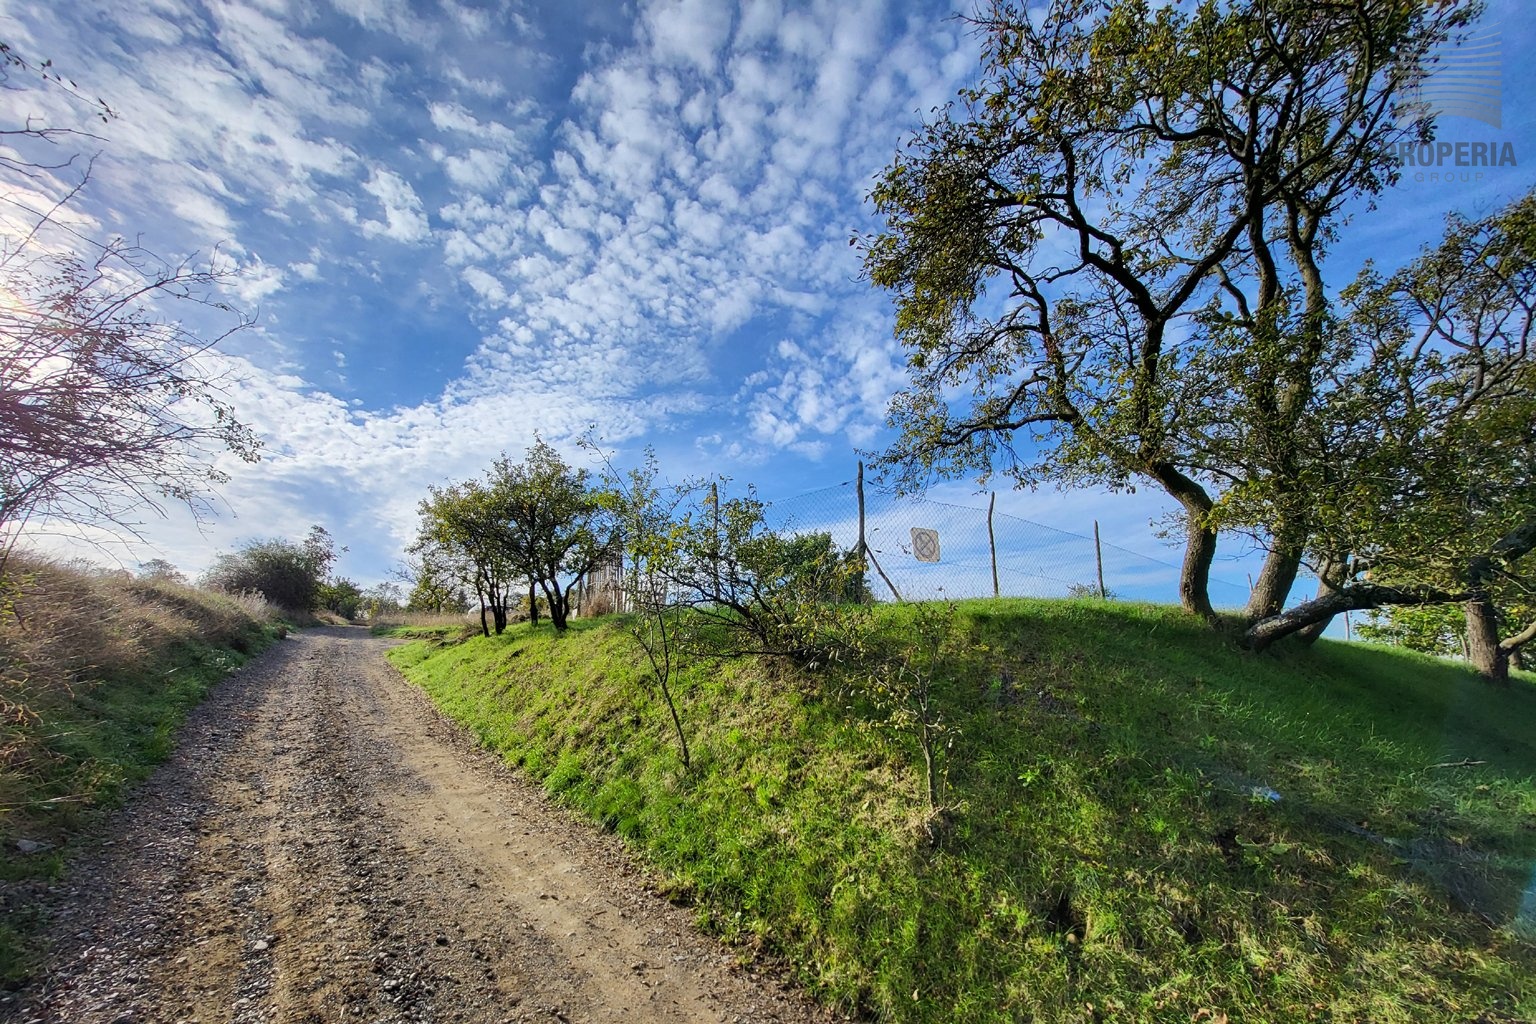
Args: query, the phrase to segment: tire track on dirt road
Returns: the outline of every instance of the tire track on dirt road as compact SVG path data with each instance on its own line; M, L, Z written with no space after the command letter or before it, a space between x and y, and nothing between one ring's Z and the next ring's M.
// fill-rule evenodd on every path
M192 715L173 756L110 820L105 843L72 865L68 883L50 896L52 952L36 983L0 1002L0 1016L33 1024L194 1024L303 1024L355 1020L381 1024L416 1022L811 1022L834 1018L771 977L740 969L730 953L692 928L685 913L656 896L613 839L573 820L444 720L382 658L389 644L348 627L298 633L227 680Z

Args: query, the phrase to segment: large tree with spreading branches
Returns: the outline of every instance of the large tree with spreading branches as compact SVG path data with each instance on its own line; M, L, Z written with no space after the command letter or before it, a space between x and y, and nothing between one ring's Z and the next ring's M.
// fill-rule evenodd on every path
M1395 179L1400 145L1428 140L1434 125L1420 110L1409 116L1410 90L1435 47L1454 37L1479 10L1478 3L1411 0L1229 0L1154 5L1143 0L1054 0L1040 9L993 0L974 19L984 42L981 80L929 120L880 177L871 196L886 229L861 241L869 279L896 295L898 336L908 354L912 380L890 406L899 439L880 461L910 487L940 475L1004 470L1025 486L1045 481L1162 488L1183 509L1186 543L1179 593L1186 609L1214 621L1207 579L1221 528L1250 529L1270 550L1249 604L1250 621L1281 611L1313 534L1309 467L1297 459L1297 441L1314 431L1315 392L1330 360L1335 318L1325 257L1345 220Z

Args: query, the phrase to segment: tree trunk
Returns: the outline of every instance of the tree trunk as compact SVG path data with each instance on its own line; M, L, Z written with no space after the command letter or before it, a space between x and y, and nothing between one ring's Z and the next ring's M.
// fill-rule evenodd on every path
M529 606L529 619L531 627L536 627L539 623L539 614L536 596L535 583L530 580L528 596Z
M1338 591L1338 587L1331 581L1343 576L1348 558L1326 558L1319 567L1319 580L1316 598L1323 598ZM1333 615L1297 631L1296 635L1299 641L1308 645L1315 643L1323 634L1331 623Z
M1502 639L1499 645L1500 649L1507 657L1508 668L1524 670L1527 666L1527 659L1523 652L1526 645L1536 639L1536 621L1532 621L1516 635Z
M569 609L566 595L561 589L557 583L552 589L550 600L550 616L552 624L556 631L565 631L568 627Z
M1181 606L1188 612L1197 615L1212 625L1220 624L1209 599L1209 574L1216 550L1217 534L1207 523L1213 503L1202 486L1172 466L1160 463L1148 467L1147 473L1184 507L1186 518L1186 545L1179 583Z
M1251 625L1243 636L1243 645L1253 651L1262 651L1281 639L1345 611L1393 605L1418 605L1452 603L1469 599L1465 592L1456 593L1423 586L1397 587L1361 582L1351 584Z
M1466 601L1467 645L1468 661L1486 680L1501 685L1507 685L1509 678L1509 654L1499 641L1497 612L1491 600L1484 594Z
M477 585L476 589L477 599L479 603L480 611L480 622L483 636L489 637L491 633L487 620L487 608L484 591Z
M540 579L539 586L544 591L548 604L548 608L551 624L558 633L566 630L568 625L564 595L558 582L551 583Z
M1278 614L1282 611L1296 580L1303 554L1304 542L1285 531L1276 534L1254 586L1246 611L1247 622L1251 624Z
M1209 574L1216 550L1217 533L1203 524L1204 516L1190 512L1188 516L1185 553L1180 574L1180 599L1183 610L1199 616L1210 624L1216 624L1219 620L1209 598Z

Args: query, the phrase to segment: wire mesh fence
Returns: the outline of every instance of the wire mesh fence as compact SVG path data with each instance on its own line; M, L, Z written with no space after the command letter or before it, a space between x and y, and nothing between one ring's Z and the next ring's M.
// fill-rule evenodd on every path
M993 596L1054 597L1099 593L1100 579L1108 596L1123 600L1177 604L1180 566L1098 540L1093 536L1060 530L983 506L971 507L914 496L899 497L866 487L864 498L865 538L872 556L868 583L878 600L921 600ZM790 533L829 533L837 546L850 550L857 545L860 513L857 482L852 481L766 502L768 526ZM1248 600L1248 587L1212 577L1209 596L1217 609L1239 608Z

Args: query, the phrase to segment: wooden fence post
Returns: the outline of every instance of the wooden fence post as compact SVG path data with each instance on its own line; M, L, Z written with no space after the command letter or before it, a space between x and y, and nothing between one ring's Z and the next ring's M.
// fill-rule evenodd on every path
M1094 534L1096 557L1097 578L1100 600L1107 600L1107 593L1104 582L1099 523L1095 519L1094 524Z
M902 601L902 597L894 584L879 565L867 543L865 524L864 465L861 459L858 464L858 472L856 489L857 493L859 528L858 543L861 557L867 564L872 565L891 592L898 603Z
M994 594L994 598L1000 597L1000 591L997 558L997 552L994 529L994 518L996 493L992 491L989 503L987 523L991 561L991 570Z

